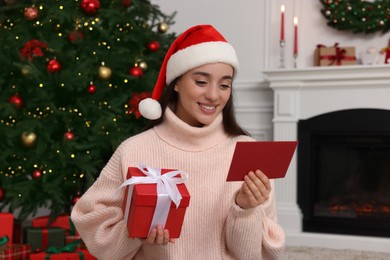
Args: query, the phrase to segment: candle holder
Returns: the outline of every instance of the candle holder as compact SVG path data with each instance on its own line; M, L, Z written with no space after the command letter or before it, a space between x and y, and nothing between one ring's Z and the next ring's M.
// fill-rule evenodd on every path
M294 68L297 68L297 64L298 54L296 53L295 52L293 56L294 58Z
M284 40L280 40L280 64L279 68L285 68L285 42Z

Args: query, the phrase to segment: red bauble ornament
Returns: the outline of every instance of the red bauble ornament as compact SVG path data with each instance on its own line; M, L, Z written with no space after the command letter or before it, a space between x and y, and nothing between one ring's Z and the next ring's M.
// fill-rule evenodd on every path
M10 103L16 105L20 110L21 106L22 108L23 102L21 98L18 94L14 94L16 95L11 96L8 101Z
M81 7L84 11L86 14L91 15L95 15L100 8L100 1L98 0L82 0L81 3Z
M152 41L154 42L149 42L147 45L147 49L150 51L155 52L159 50L160 48L160 43L157 41Z
M93 94L96 92L97 87L95 85L91 84L87 89L88 93Z
M77 195L73 197L72 201L72 205L74 205L79 201L81 197L79 193Z
M34 7L26 7L24 10L24 15L26 19L31 21L32 20L36 19L38 16L38 9Z
M53 59L48 62L47 67L48 71L52 73L55 73L61 70L61 65L58 60L54 59Z
M68 38L70 42L80 41L84 39L84 33L82 31L76 30L71 31L68 35Z
M2 188L0 188L0 202L2 202L5 196L5 190Z
M68 131L64 134L64 138L67 140L72 140L74 137L74 133L70 131Z
M37 169L33 171L32 176L33 179L38 179L42 177L42 172L39 170Z
M128 7L132 4L132 0L122 0L122 4L124 7Z
M131 69L130 67L129 74L132 76L137 77L141 77L143 75L143 71L142 68L138 67L132 67Z

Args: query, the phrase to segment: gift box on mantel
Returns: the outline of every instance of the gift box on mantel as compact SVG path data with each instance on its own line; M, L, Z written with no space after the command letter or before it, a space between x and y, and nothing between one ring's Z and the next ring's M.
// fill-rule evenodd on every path
M184 183L188 175L183 171L163 169L157 169L143 164L138 167L129 167L126 181L117 190L126 187L123 204L122 208L127 225L129 237L145 238L149 235L150 230L160 224L169 231L171 238L178 238L180 235L186 210L189 205L190 195Z
M316 49L314 53L314 66L330 66L351 65L356 65L355 47L339 47L339 43L335 43L334 46L329 47L319 44Z
M13 240L13 233L14 219L14 215L11 213L1 213L0 211L0 238L6 236L7 236L8 240L7 240L6 244L11 244Z

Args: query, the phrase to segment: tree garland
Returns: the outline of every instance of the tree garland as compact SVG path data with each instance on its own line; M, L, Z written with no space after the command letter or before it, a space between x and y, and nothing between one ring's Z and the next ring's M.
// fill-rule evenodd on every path
M323 6L321 12L328 21L327 24L331 27L340 30L351 31L354 33L372 33L380 31L384 34L390 30L390 0L373 0L369 1L357 0L320 0Z

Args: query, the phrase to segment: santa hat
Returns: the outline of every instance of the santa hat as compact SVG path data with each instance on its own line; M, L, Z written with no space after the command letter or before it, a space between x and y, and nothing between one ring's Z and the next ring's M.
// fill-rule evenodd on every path
M139 104L139 110L142 116L148 119L153 120L160 118L162 112L161 107L158 101L162 94L166 85L169 85L172 81L186 72L192 69L206 64L220 62L229 64L233 67L236 75L239 66L237 56L235 50L217 30L212 25L197 25L189 29L177 37L168 50L163 62L155 85L151 97L143 100Z

